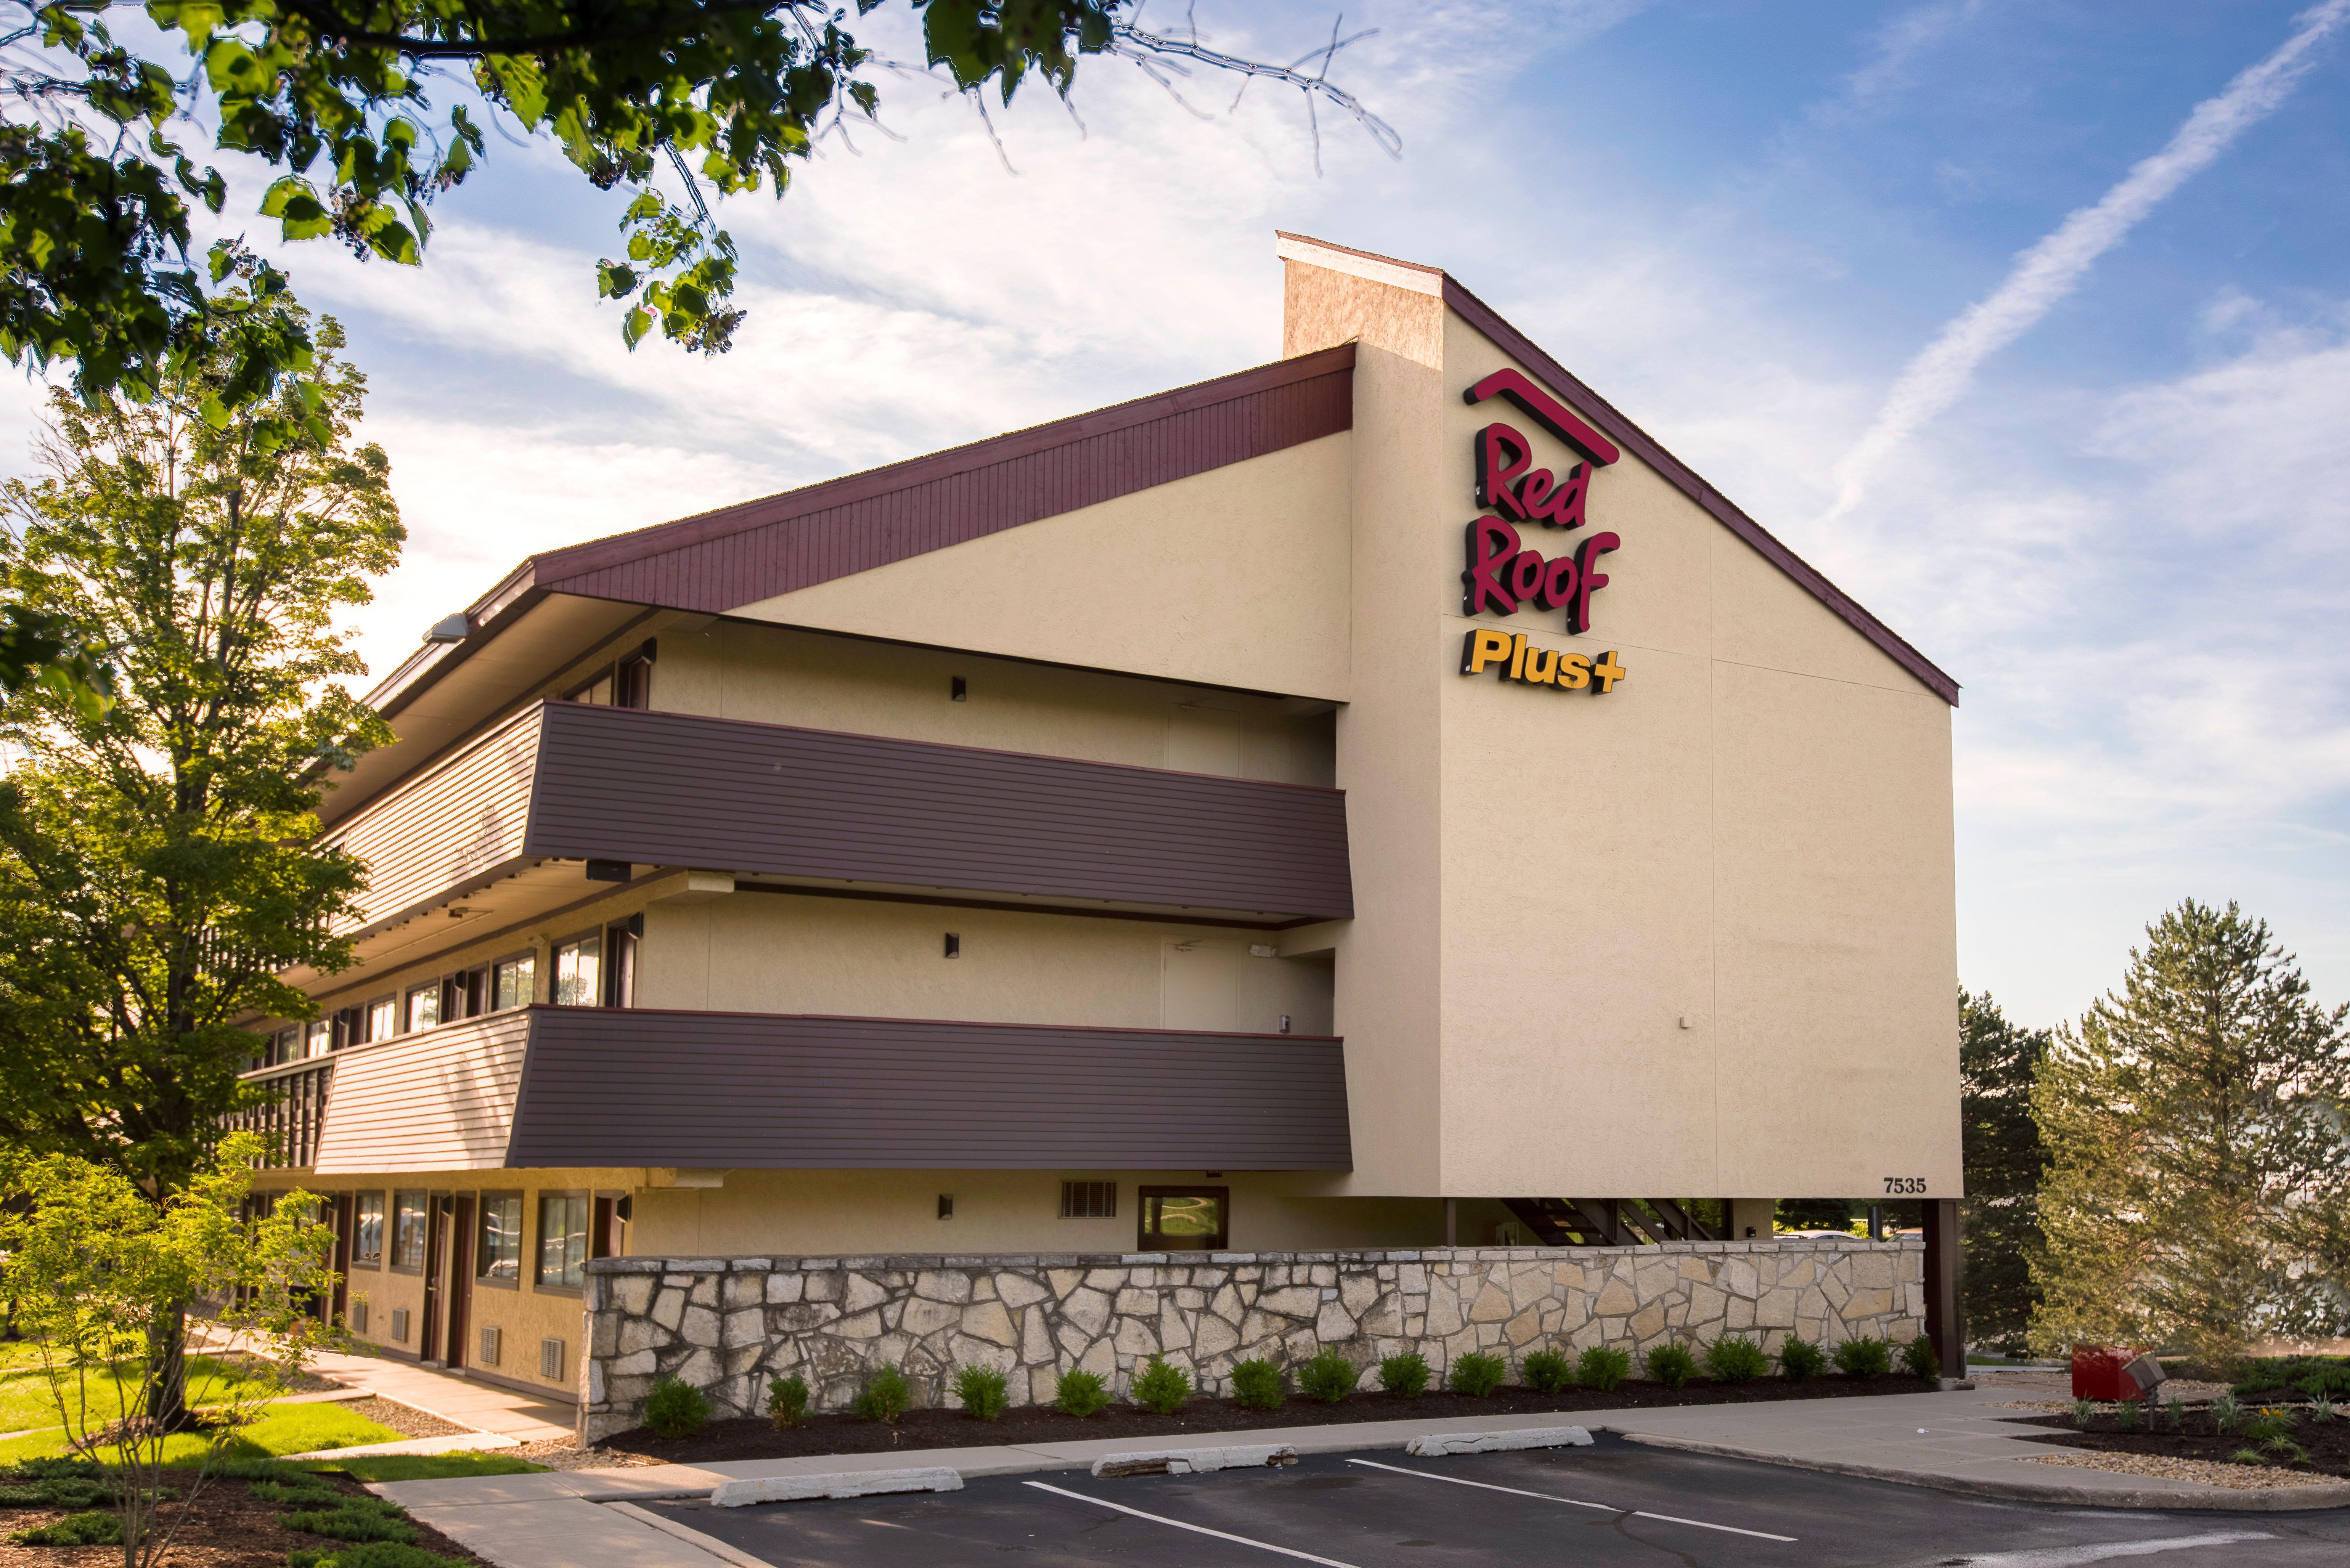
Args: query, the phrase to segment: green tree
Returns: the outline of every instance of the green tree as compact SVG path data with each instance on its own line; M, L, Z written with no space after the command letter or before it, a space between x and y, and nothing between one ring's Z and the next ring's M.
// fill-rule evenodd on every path
M2221 1365L2266 1337L2332 1334L2342 1324L2341 1293L2324 1277L2323 1252L2350 1198L2350 1143L2343 1116L2350 1082L2350 1008L2323 1009L2265 923L2189 899L2147 928L2147 946L2134 950L2123 984L2056 1034L2040 1069L2033 1102L2050 1160L2039 1208L2046 1244L2031 1272L2042 1297L2033 1314L2032 1343L2045 1350L2086 1338L2177 1345Z
M766 191L778 195L821 140L878 124L879 74L938 69L985 115L986 89L1006 103L1032 78L1066 98L1085 56L1123 56L1163 83L1197 65L1284 84L1360 120L1391 153L1396 135L1326 78L1341 37L1283 67L1209 51L1190 29L1150 34L1124 18L1125 0L906 0L921 19L926 58L920 68L876 56L846 28L847 13L821 0L0 0L0 348L16 363L72 360L78 391L149 394L185 352L226 264L215 250L209 280L189 256L194 206L224 210L228 182L176 140L192 120L214 126L213 146L276 171L258 205L289 240L332 236L361 256L414 265L432 233L428 208L480 164L493 121L552 140L590 184L629 191L624 256L598 265L600 293L625 304L620 328L631 346L651 329L704 354L725 350L743 313L731 304L737 252L703 199ZM251 332L238 342L224 389L231 404L265 395L298 358L302 342ZM107 26L120 13L176 40L194 61L148 59ZM857 0L859 19L887 0Z
M2046 1156L2033 1110L2032 1091L2053 1036L2048 1030L2022 1028L2008 1020L1988 992L1970 994L1961 989L1958 998L1960 1020L1961 1115L1966 1198L1962 1202L1963 1315L1969 1339L2013 1355L2024 1347L2036 1295L2029 1267L2042 1242L2037 1204Z
M187 358L148 401L54 396L40 479L0 489L10 528L0 539L0 592L115 653L120 696L101 710L36 683L0 705L0 734L25 756L0 786L0 1141L72 1156L118 1170L165 1203L202 1168L222 1116L253 1095L238 1077L259 1043L240 1023L255 1016L307 1017L310 1002L279 976L296 967L331 973L350 961L335 924L351 914L362 871L355 857L316 846L315 793L326 771L348 764L383 734L383 723L336 679L364 672L335 613L369 598L368 578L391 569L402 541L382 451L351 443L365 379L336 356L342 336L333 320L294 322L318 346L307 393L283 387L270 400L223 414L218 395L234 346ZM276 294L265 308L296 317L300 307Z

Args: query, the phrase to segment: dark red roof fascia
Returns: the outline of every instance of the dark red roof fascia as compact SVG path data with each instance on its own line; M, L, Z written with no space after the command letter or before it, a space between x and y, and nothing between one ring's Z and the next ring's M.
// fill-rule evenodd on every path
M717 613L1351 429L1354 345L1347 344L910 461L638 531L543 554L534 558L536 585L542 589Z
M1443 300L1450 308L1538 375L1550 389L1621 447L1638 456L1703 510L1731 530L1953 707L1959 704L1959 683L1789 548L1448 274L1443 276Z

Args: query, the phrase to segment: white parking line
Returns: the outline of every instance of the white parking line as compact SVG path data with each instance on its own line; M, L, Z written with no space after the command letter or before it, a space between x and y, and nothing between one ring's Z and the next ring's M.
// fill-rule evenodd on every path
M1025 1482L1027 1486L1148 1521L1322 1565L1326 1568L1356 1568L1338 1561L1148 1512L1034 1480Z
M1794 1542L1799 1538L1604 1504L1589 1502L1503 1486L1351 1458L1347 1463L1425 1479L1610 1512L1783 1542Z

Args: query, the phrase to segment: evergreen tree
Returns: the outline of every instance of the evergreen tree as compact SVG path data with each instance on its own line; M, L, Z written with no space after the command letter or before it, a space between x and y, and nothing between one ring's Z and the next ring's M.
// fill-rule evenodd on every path
M1963 1317L1969 1340L2012 1355L2022 1350L2036 1297L2028 1265L2042 1245L2038 1197L2046 1157L2032 1105L2033 1084L2051 1041L2050 1031L2024 1029L2007 1020L1988 992L1971 994L1961 990L1958 998L1961 1025L1962 1127L1966 1197L1962 1204Z
M2039 1073L2033 1101L2050 1159L2040 1206L2045 1245L2031 1273L2043 1296L2033 1315L2032 1343L2048 1351L2083 1338L2180 1346L2210 1364L2224 1364L2263 1338L2332 1335L2344 1319L2341 1293L2324 1278L2324 1254L2350 1198L2350 1143L2342 1116L2350 1085L2350 1007L2324 1010L2264 923L2188 899L2147 929L2147 947L2134 950L2124 983L2057 1033Z

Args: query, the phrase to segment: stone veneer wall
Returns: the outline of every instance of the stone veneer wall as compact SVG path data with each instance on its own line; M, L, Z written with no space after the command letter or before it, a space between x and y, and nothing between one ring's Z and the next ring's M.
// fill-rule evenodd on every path
M1122 1396L1130 1375L1155 1353L1191 1371L1203 1392L1222 1394L1233 1364L1254 1355L1293 1365L1331 1347L1360 1365L1417 1348L1441 1376L1455 1356L1475 1349L1517 1358L1544 1343L1618 1345L1638 1355L1667 1340L1700 1344L1746 1332L1773 1350L1792 1333L1818 1343L1878 1334L1904 1342L1923 1330L1923 1242L1830 1240L1669 1243L1648 1247L1442 1249L1332 1252L605 1259L588 1264L588 1343L580 1428L588 1442L639 1424L642 1402L656 1376L672 1376L703 1388L720 1416L760 1413L767 1375L802 1374L818 1410L847 1407L868 1372L892 1363L905 1370L918 1405L944 1404L955 1366L980 1362L1007 1372L1014 1403L1050 1402L1058 1372L1078 1366L1102 1373Z

